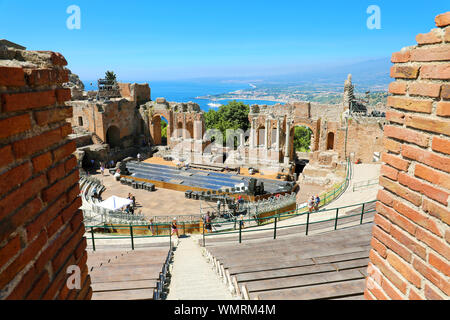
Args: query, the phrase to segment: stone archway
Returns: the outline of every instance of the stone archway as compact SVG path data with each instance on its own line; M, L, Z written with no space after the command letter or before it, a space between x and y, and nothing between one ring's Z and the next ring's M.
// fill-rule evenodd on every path
M106 133L106 142L111 148L120 147L120 130L116 125L115 127L114 125L109 127Z
M329 132L327 136L327 148L325 149L330 150L334 150L334 142L335 138L333 137L335 137L334 132Z

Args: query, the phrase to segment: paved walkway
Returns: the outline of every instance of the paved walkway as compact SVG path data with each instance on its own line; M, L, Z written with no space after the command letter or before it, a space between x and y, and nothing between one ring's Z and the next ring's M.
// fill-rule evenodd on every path
M194 242L192 238L180 238L176 249L174 253L173 263L171 273L171 278L167 300L237 300L238 298L233 297L217 274L212 270L212 265L207 262L206 258L202 255L201 248Z

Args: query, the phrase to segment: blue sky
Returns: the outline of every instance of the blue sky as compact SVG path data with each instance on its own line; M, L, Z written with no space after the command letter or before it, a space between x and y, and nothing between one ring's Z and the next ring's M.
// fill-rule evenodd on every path
M406 46L415 44L415 34L427 32L435 27L434 19L436 15L450 10L448 1L435 0L431 1L380 0L314 1L259 0L239 1L232 0L222 1L211 0L207 1L162 1L48 0L32 1L0 0L0 37L23 45L32 50L49 50L61 52L69 62L69 68L84 80L91 80L102 76L105 70L114 70L121 80L143 81L200 77L223 77L256 76L284 73L312 66L336 65L386 57ZM81 8L81 30L70 30L65 26L69 15L65 11L72 4ZM381 10L381 30L368 30L366 23L369 16L366 12L369 5L378 5Z

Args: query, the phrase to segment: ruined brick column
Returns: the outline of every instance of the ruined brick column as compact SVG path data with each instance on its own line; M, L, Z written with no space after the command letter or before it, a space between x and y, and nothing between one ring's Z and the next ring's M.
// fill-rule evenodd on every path
M450 291L450 244L450 212L449 207L450 185L450 56L450 12L435 17L437 28L426 34L419 34L416 38L418 45L406 48L392 55L391 77L397 80L390 85L389 90L392 95L388 100L389 109L386 114L388 122L384 129L384 143L385 151L382 156L380 183L383 189L379 191L375 218L365 294L366 299L449 299Z
M0 50L0 299L90 299L92 294L86 262L87 258L85 232L82 212L78 209L81 205L77 160L72 153L76 150L75 142L69 141L67 137L72 131L71 124L65 121L72 116L72 107L66 106L65 102L71 99L70 89L63 89L62 84L68 81L67 61L59 53L30 51L10 47ZM65 284L71 274L67 273L69 265L79 269L80 289L71 289Z

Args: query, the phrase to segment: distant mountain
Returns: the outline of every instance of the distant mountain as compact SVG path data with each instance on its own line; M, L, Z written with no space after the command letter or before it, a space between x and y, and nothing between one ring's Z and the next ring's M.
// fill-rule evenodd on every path
M313 70L293 72L293 73L275 76L268 76L264 79L265 85L269 86L286 85L303 85L307 84L316 85L329 85L332 87L343 87L344 82L347 78L348 74L352 74L352 81L358 91L363 90L385 90L392 81L389 74L391 65L389 58L372 60L345 65L330 67L317 68Z

